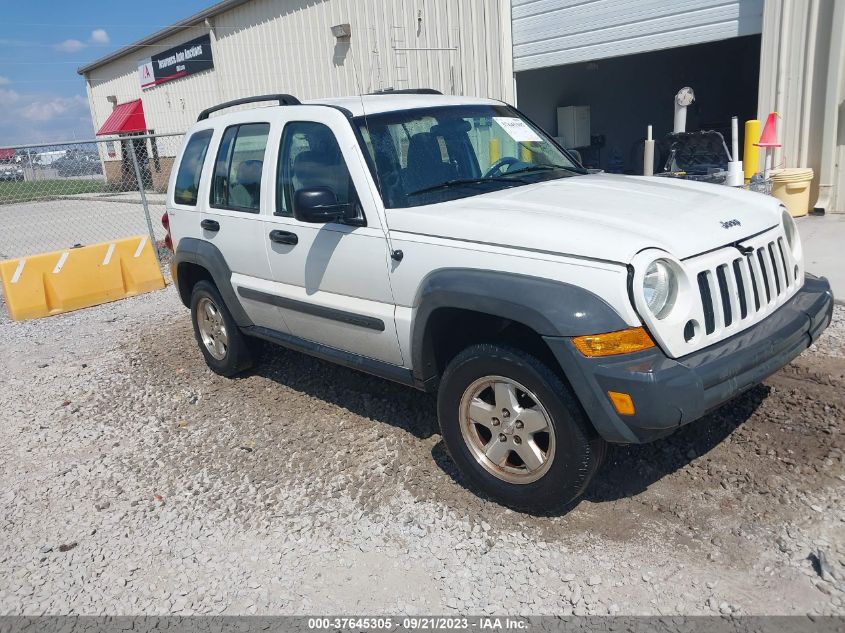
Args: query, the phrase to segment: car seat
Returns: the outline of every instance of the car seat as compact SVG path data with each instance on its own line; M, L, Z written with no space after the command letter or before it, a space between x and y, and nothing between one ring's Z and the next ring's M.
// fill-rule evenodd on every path
M420 132L410 137L407 156L407 167L405 171L405 187L406 193L410 193L445 182L455 177L453 168L450 164L443 161L440 146L436 136L429 132Z
M263 161L259 160L245 160L238 167L236 177L237 182L231 186L229 198L229 204L232 206L253 209L258 209L260 205L260 186Z

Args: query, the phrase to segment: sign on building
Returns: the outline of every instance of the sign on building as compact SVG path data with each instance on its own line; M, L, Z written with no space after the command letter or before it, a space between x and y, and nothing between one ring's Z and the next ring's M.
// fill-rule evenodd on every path
M150 58L140 62L138 67L139 79L143 90L162 83L208 70L214 68L210 39L210 35L206 34L176 47L158 53Z

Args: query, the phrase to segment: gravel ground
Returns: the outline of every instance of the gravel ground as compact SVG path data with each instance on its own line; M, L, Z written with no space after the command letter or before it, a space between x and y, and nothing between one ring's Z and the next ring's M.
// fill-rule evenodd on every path
M516 514L477 497L463 486L437 435L433 397L277 348L267 350L255 371L232 381L208 372L192 337L188 315L171 287L161 292L35 322L13 323L0 316L0 351L5 367L0 406L4 413L0 433L0 614L397 613L845 614L845 510L842 503L845 400L845 308L837 307L834 324L816 346L769 380L713 414L652 445L615 448L582 502L565 516L540 517Z

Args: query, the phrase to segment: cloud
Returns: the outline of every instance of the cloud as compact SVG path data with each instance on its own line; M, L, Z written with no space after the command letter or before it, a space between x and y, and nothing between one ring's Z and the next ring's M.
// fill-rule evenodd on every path
M9 89L0 89L0 105L5 106L9 106L14 104L18 102L20 95L16 91Z
M47 99L37 99L28 103L21 108L20 114L25 118L31 121L44 122L59 118L77 117L81 111L87 108L88 104L86 99L78 95L71 97L55 97Z
M91 33L87 43L77 39L67 39L53 46L57 51L65 53L75 53L87 48L89 44L98 45L106 45L110 43L110 38L105 29L94 29Z
M11 79L10 81L7 77L1 76L0 77L0 86L5 85L7 85L11 83Z
M73 39L68 39L55 45L56 50L67 53L72 53L77 52L85 48L87 45L79 40Z
M103 29L96 29L91 32L91 35L89 41L94 44L99 44L104 45L110 43L110 39L108 33Z
M0 146L68 140L75 138L91 138L94 134L87 98L80 94L61 94L53 91L34 93L17 92L8 87L0 87Z

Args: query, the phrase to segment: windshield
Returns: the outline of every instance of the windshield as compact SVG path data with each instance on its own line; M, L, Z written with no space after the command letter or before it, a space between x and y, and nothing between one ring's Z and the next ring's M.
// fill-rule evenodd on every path
M400 208L430 204L548 180L586 173L540 130L506 105L463 105L396 111L359 117L355 119L369 164L380 190L386 208Z

